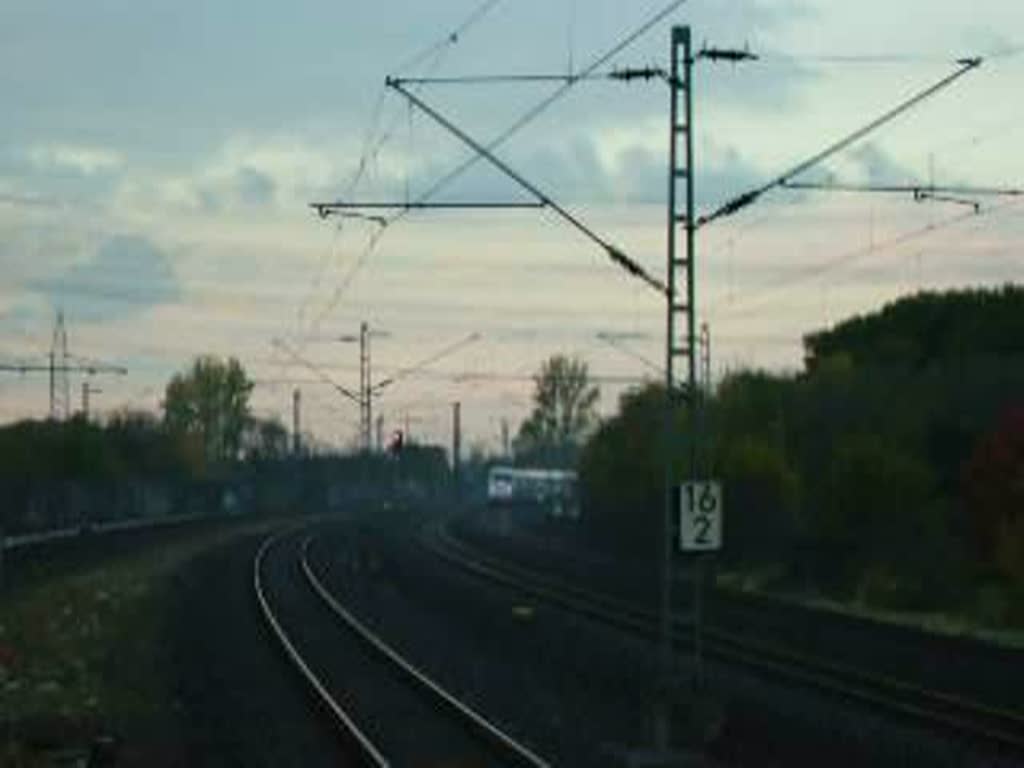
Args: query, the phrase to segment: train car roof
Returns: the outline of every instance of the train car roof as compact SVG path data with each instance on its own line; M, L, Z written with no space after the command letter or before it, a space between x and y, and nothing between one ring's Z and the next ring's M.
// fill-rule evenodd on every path
M578 476L574 470L558 469L551 469L507 466L506 465L492 467L489 472L492 475L503 475L509 477L515 477L523 479L547 480L574 479Z

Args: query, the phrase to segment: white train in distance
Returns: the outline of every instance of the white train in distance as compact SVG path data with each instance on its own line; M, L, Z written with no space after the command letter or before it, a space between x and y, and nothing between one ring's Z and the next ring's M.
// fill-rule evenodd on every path
M574 519L580 517L577 490L577 473L570 470L540 469L505 466L494 466L488 472L487 495L489 506L533 506L543 509L550 517Z

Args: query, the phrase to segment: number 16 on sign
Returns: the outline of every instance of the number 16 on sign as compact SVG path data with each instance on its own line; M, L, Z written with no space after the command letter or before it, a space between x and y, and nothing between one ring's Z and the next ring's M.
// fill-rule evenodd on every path
M723 510L721 484L715 481L683 483L679 488L680 496L680 548L684 551L718 551L721 547Z

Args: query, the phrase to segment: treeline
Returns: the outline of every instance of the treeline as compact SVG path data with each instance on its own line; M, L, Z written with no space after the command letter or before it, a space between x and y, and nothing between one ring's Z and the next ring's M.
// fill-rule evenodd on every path
M211 476L239 461L277 460L288 457L290 450L287 432L277 421L250 419L242 430L240 447L232 457L211 454L204 443L203 435L175 428L152 414L140 411L126 411L114 414L102 423L77 417L64 421L23 420L0 428L0 478L30 481L69 481L114 480L126 477L178 477L201 478Z
M171 433L155 416L140 412L114 414L104 425L76 417L65 422L25 420L0 428L0 477L10 481L16 479L33 482L112 479L128 476L196 475L203 470L202 454L187 436Z
M174 376L166 388L163 415L132 411L117 412L101 423L77 417L62 421L23 421L0 428L0 528L11 534L132 519L238 510L237 485L240 463L283 458L289 455L288 432L277 422L252 417L247 402L252 387L238 361L200 356L187 371Z
M914 609L964 607L992 623L1024 620L1024 336L1024 290L1011 288L921 294L805 338L807 365L804 372L790 376L750 371L729 375L707 399L705 417L710 437L698 450L707 472L723 480L726 497L726 543L720 559L726 567L773 579L779 586L813 590L886 607ZM654 552L660 529L664 467L664 389L652 386L623 397L619 415L605 423L586 447L581 464L582 490L593 533L636 554ZM686 476L683 452L676 446L675 481ZM682 410L676 415L678 434L687 434Z
M876 313L852 318L832 329L810 334L804 338L807 370L813 372L821 365L843 358L858 366L910 368L920 368L935 363L952 363L988 357L1005 358L1024 355L1024 288L1008 285L996 290L971 289L938 293L926 292L889 304Z
M156 417L142 413L117 414L103 425L78 417L65 421L23 421L0 428L0 529L8 534L27 533L113 521L207 511L219 504L220 490L195 443L187 437L169 432Z

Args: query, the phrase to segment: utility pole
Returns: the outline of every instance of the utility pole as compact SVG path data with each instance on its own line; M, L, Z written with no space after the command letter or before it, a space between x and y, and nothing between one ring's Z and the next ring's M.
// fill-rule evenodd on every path
M372 403L370 357L370 334L368 325L364 320L360 325L360 380L361 414L361 425L363 448L367 453L372 452Z
M693 161L692 80L693 62L690 27L678 26L672 28L669 72L670 100L667 249L666 334L665 387L666 388L664 495L660 560L659 687L655 719L655 747L667 752L671 741L671 709L674 680L672 645L672 594L674 535L677 479L674 474L675 442L674 420L677 401L680 395L687 407L687 422L690 475L695 476L696 437L693 433L696 384L696 359L695 255L694 251L695 229ZM685 257L677 256L677 227L680 222L685 226ZM681 394L676 378L677 363L686 367L686 382ZM679 205L679 181L684 182L682 211Z
M88 421L90 412L90 394L102 394L102 389L92 386L89 381L84 381L81 388L82 400L82 412L84 420Z
M371 357L371 337L390 335L385 331L374 331L367 322L363 320L360 324L360 331L358 337L360 348L360 390L359 388L361 438L363 450L370 454L374 449L374 434L373 399L382 387L391 384L390 380L379 382L375 385L372 378ZM354 337L348 336L340 336L339 341L351 341ZM378 447L382 442L378 439Z
M675 517L680 510L679 484L674 471L676 464L675 415L677 403L681 400L685 408L687 480L691 488L703 480L700 453L706 452L707 434L703 421L704 391L698 379L698 355L703 354L704 382L710 391L710 337L705 325L701 339L697 339L696 252L696 228L719 216L728 215L757 199L770 185L745 195L698 220L695 212L694 167L693 66L697 58L735 63L758 58L747 50L705 48L695 57L690 26L677 26L672 29L668 82L670 89L666 319L666 387L664 501L661 555L661 581L659 639L661 674L655 720L655 747L667 753L671 744L671 702L675 686L672 645L673 556L676 543ZM703 659L703 588L704 552L693 550L693 629L694 633L693 684L697 694L704 688ZM677 254L677 225L683 224L685 255ZM685 366L685 380L677 381L677 366Z
M70 416L70 398L69 381L67 368L68 362L67 337L63 311L58 311L55 324L51 343L49 372L50 376L50 419L57 420Z
M342 342L359 342L359 370L360 380L358 394L354 399L358 402L360 409L360 441L362 450L370 454L373 450L373 429L374 429L372 400L380 387L373 384L371 366L371 351L370 347L371 337L375 335L387 335L386 332L373 331L365 320L360 323L358 336L348 334L337 337L336 340Z
M292 446L293 456L297 458L301 455L301 389L295 388L292 395Z
M702 473L705 478L711 477L713 457L711 443L711 428L709 422L709 413L708 404L711 398L713 386L711 368L711 338L709 324L705 321L701 326L699 342L701 373L700 378L700 385L699 432L703 439L700 448L701 460L700 464Z
M453 477L456 499L461 500L461 403L457 401L452 404L452 467Z
M383 450L384 416L379 414L376 421L376 449L379 451Z
M48 374L49 382L49 418L55 421L69 418L71 414L70 373L103 374L126 375L128 370L123 367L100 362L82 361L72 363L68 350L67 336L63 312L59 311L56 317L50 350L45 364L6 362L0 361L0 373L5 372L27 373L44 372ZM88 412L88 403L87 384L83 384L83 411ZM99 393L99 389L91 389L95 393Z
M706 394L710 394L712 385L711 372L711 341L709 324L705 322L701 324L700 345L701 353L702 385L703 389Z
M49 363L47 368L49 375L49 416L51 420L57 420L55 393L56 386L55 369L56 367L55 354L52 347L48 357Z
M397 371L375 382L372 377L370 337L389 337L389 332L372 329L366 321L360 323L360 331L358 335L344 335L336 337L336 341L352 343L358 342L360 346L360 384L358 393L352 393L344 389L327 377L314 365L301 357L281 340L274 340L275 346L284 349L291 357L317 373L320 378L330 384L344 396L360 405L360 441L362 449L366 452L372 452L374 431L373 412L373 399L379 396L384 389L392 386L397 382L416 373L476 341L481 337L478 333L472 333L463 339L446 347L413 365ZM382 434L377 439L378 448L383 445Z

